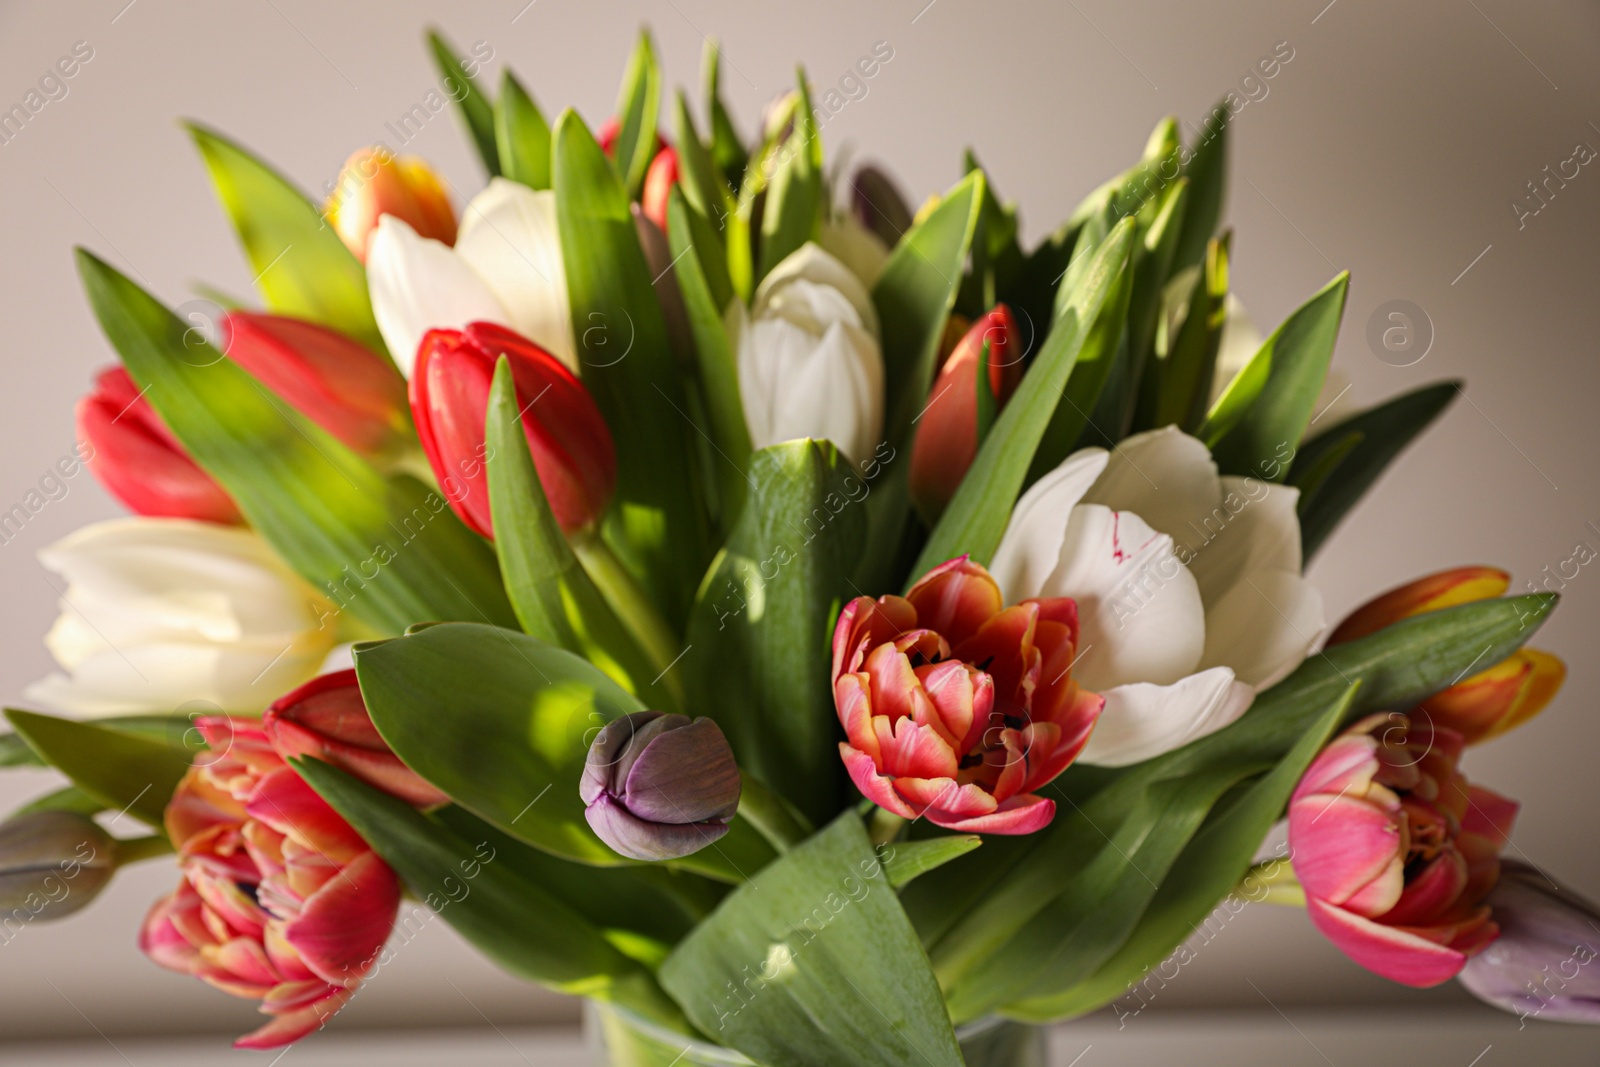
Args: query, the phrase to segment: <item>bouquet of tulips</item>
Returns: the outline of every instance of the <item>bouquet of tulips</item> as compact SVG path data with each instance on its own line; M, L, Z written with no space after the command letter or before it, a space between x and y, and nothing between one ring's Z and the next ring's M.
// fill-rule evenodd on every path
M1303 563L1458 389L1447 381L1351 414L1324 396L1348 279L1339 275L1262 340L1229 289L1225 106L1185 145L1174 120L1036 246L970 153L960 182L914 208L882 170L827 171L819 133L837 107L800 80L743 140L722 101L712 46L701 111L667 97L647 34L629 59L615 116L594 132L570 109L551 122L510 72L492 99L478 64L433 36L433 53L490 178L481 193L452 197L428 165L378 146L355 153L322 206L236 143L196 125L192 136L255 274L261 307L213 292L172 309L90 251L77 260L90 304L120 361L78 406L78 457L136 516L88 526L40 554L62 583L62 615L45 640L62 669L28 691L57 714L12 709L0 760L56 767L70 782L0 825L3 936L81 907L126 863L176 858L176 890L153 904L138 940L153 961L259 1003L269 1020L238 1046L283 1046L320 1028L434 915L511 974L593 1000L614 1063L747 1062L773 1065L1027 1063L1033 1024L1141 1004L1193 954L1190 937L1233 901L1293 901L1355 963L1414 987L1462 977L1492 1003L1547 1017L1595 1016L1595 970L1549 986L1550 965L1592 943L1592 905L1501 867L1516 804L1462 776L1463 750L1527 720L1561 685L1561 662L1523 646L1556 603L1488 567L1445 571L1379 597L1329 632Z

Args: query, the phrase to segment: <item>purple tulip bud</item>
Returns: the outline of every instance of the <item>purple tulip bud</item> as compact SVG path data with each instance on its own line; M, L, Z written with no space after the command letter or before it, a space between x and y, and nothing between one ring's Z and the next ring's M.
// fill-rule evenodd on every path
M1600 1024L1600 908L1564 887L1555 886L1535 868L1515 861L1503 860L1501 877L1488 898L1500 936L1467 964L1458 978L1469 991L1489 1004L1526 1018Z
M893 248L903 235L913 226L913 213L894 181L885 171L869 163L858 168L852 180L851 205L857 220L864 227L878 236L888 247Z
M714 720L646 710L619 718L602 729L590 747L579 791L587 807L585 816L595 833L616 852L630 858L649 861L679 858L695 852L722 837L738 808L741 789L739 771L726 738Z

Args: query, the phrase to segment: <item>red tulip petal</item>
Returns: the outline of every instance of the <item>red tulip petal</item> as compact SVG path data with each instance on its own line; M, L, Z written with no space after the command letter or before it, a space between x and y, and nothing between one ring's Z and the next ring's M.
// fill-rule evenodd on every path
M928 817L931 822L944 828L962 832L1007 835L1021 835L1035 832L1045 827L1053 820L1056 804L1051 800L1033 795L1020 795L1012 798L991 814L968 818L950 818L944 813L929 812Z
M325 801L289 767L263 778L246 806L251 817L313 849L335 864L341 864L368 850L365 842Z
M871 801L894 814L909 819L918 817L919 812L906 803L894 790L892 780L879 774L872 758L842 742L839 747L848 774L860 792Z
M1468 790L1468 806L1462 817L1462 831L1486 837L1496 848L1503 848L1507 841L1520 807L1519 803L1481 786L1469 785Z
M1407 878L1404 891L1395 906L1381 916L1383 923L1398 926L1427 926L1437 921L1456 904L1468 882L1467 864L1459 853L1450 847Z
M873 722L873 713L865 676L858 674L845 674L838 678L834 686L836 706L840 720L852 745L869 756L875 761L881 758L881 752Z
M880 716L873 719L881 755L878 761L878 772L894 778L909 777L917 778L954 777L958 769L958 756L932 726L920 725L911 718L903 718L891 724Z
M339 876L330 880L307 901L299 917L284 927L284 936L310 970L332 985L350 986L369 972L391 931L400 900L399 879L373 852L365 852L344 867Z
M1307 914L1324 936L1356 963L1375 973L1405 985L1422 988L1438 985L1455 976L1466 963L1465 953L1433 942L1412 932L1387 926L1348 912L1324 900L1307 896Z
M296 1010L277 1015L269 1022L256 1030L236 1040L233 1047L237 1049L262 1050L277 1048L294 1042L317 1030L343 1006L354 992L347 989L328 989L327 994Z
M976 632L983 623L1001 610L1003 603L998 585L985 568L963 555L939 565L918 580L907 594L907 598L916 610L919 625L938 632L954 647Z
M958 784L953 776L931 778L903 777L894 779L894 790L918 808L937 809L947 817L956 818L972 817L992 813L999 807L995 797L987 791L974 784Z

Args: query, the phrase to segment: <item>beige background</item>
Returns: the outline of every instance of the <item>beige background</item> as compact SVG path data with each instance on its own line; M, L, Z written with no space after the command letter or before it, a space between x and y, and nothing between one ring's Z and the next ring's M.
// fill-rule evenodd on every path
M270 0L225 5L171 0L99 0L85 4L7 3L0 10L0 104L10 107L77 40L92 44L95 56L0 154L0 286L7 386L0 390L0 511L9 510L74 443L70 407L109 353L76 287L69 247L82 242L177 304L198 280L243 293L251 280L176 118L196 117L240 138L309 189L321 189L354 147L375 141L435 85L420 30L438 21L462 48L482 39L495 50L490 72L512 63L549 114L570 103L595 122L607 115L636 24L652 25L671 81L697 87L702 34L719 34L728 53L727 91L747 132L762 102L788 85L796 59L825 88L882 40L895 56L825 130L831 155L846 146L888 164L918 196L953 182L963 146L974 145L1035 238L1066 214L1084 192L1135 158L1150 127L1168 111L1192 123L1282 40L1295 56L1234 121L1235 287L1266 329L1341 268L1355 276L1336 363L1363 404L1441 377L1465 377L1469 392L1348 521L1313 569L1335 618L1372 593L1438 566L1487 561L1511 568L1520 584L1600 541L1596 432L1600 168L1588 166L1520 231L1510 201L1582 141L1600 148L1600 12L1588 2L1310 0L1186 3L813 0L781 5L692 1L339 4ZM0 947L0 1036L186 1031L238 1032L254 1019L251 1007L146 964L132 945L138 916L175 878L165 863L130 871L89 911ZM1564 695L1539 721L1469 756L1471 774L1524 802L1515 852L1600 898L1600 722L1594 640L1600 629L1600 561L1568 582L1566 602L1537 642L1563 656L1573 671ZM1254 1009L1347 1003L1398 1008L1462 996L1454 988L1414 995L1364 974L1319 939L1300 913L1255 906L1235 920L1150 1010L1223 1003ZM360 994L340 1025L518 1023L573 1015L571 1005L497 975L436 923ZM38 640L54 615L54 596L32 555L40 545L118 510L85 474L1 550L7 641L0 653L0 694L11 700L50 664ZM1378 361L1364 339L1373 309L1399 297L1423 306L1438 332L1427 358L1403 370ZM454 114L437 117L409 146L450 178L459 205L483 180ZM0 799L9 803L48 787L43 774L0 777Z

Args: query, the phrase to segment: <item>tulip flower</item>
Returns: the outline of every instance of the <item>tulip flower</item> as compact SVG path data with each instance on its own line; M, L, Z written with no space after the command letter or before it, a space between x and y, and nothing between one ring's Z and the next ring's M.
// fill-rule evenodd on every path
M839 748L850 777L865 796L892 814L964 832L1025 835L1043 827L1053 819L1054 802L1035 792L1063 772L1084 748L1104 705L1101 697L1082 688L1072 672L1080 638L1076 606L1067 598L1029 599L1005 608L997 582L984 568L963 556L932 569L904 597L856 598L843 609L834 632L832 675L836 709L847 736Z
M976 456L980 442L978 437L979 389L987 390L996 411L1007 402L1022 378L1022 345L1014 317L1003 303L974 322L946 358L930 392L930 398L920 416L912 452L909 479L911 498L923 515L936 518L948 504ZM979 385L979 362L986 359L986 378Z
M730 304L727 327L737 354L739 388L749 432L755 449L795 438L827 438L856 463L865 462L880 442L884 416L884 364L878 341L878 316L867 290L843 263L810 242L780 262L760 284L748 313L740 302Z
M1104 696L1107 707L1083 757L1086 762L1119 767L1151 758L1223 727L1243 714L1257 694L1298 667L1324 627L1322 598L1302 576L1297 490L1251 477L1220 477L1206 445L1172 426L1127 438L1110 454L1098 448L1079 450L1037 482L1019 499L990 567L1008 600L1030 597L1072 597L1078 604L1084 654L1074 670L1081 683Z
M87 715L170 711L197 700L237 712L259 712L277 695L312 677L335 642L332 605L283 564L259 536L247 530L181 519L128 518L89 525L39 552L40 560L66 580L61 614L45 640L50 652L70 676L54 674L27 688L29 697L69 712Z
M1561 659L1537 649L1521 648L1506 659L1427 698L1412 714L1460 733L1469 745L1496 737L1536 716L1553 699L1565 680L1566 669ZM1371 634L1403 619L1457 605L1505 595L1511 581L1507 572L1483 565L1451 569L1429 575L1385 593L1357 609L1338 626L1326 644L1330 646Z
M417 234L449 245L455 242L457 228L455 215L438 177L424 161L413 157L396 157L382 146L358 150L348 158L340 173L338 183L325 205L324 216L354 255L365 263L379 219L386 214L404 220Z
M1459 976L1462 984L1477 997L1494 1006L1521 1016L1556 1021L1600 1023L1600 907L1569 889L1552 883L1544 873L1520 861L1503 860L1500 880L1487 898L1501 935L1483 951L1469 960Z
M1501 854L1518 804L1467 782L1457 768L1464 741L1454 731L1402 716L1379 712L1350 727L1316 757L1294 792L1289 805L1288 840L1294 871L1305 892L1308 914L1320 931L1354 962L1396 982L1419 987L1435 986L1459 973L1468 960L1494 940L1499 929L1485 900L1498 877Z
M645 711L617 718L599 731L589 750L579 789L590 827L610 847L622 856L645 861L675 859L695 852L722 837L738 809L742 782L730 747L719 726L709 718Z
M311 322L280 316L234 310L223 319L227 356L290 406L354 450L370 455L393 445L405 431L406 384L378 354L338 332Z
M235 1042L236 1048L265 1049L289 1044L318 1028L349 999L375 963L396 919L401 889L399 879L350 826L289 767L254 720L212 716L194 721L210 750L182 780L166 810L165 828L178 853L183 878L177 890L153 905L140 934L140 947L156 964L198 978L234 996L262 999L261 1011L273 1019Z
M116 841L91 819L73 812L42 810L12 817L0 825L0 932L5 931L9 921L27 922L35 918L56 919L69 915L90 903L110 880L116 869Z
M474 322L462 330L432 330L423 338L411 384L411 404L419 438L448 501L467 526L488 538L493 536L486 470L485 424L490 386L499 357L509 358L523 425L537 473L558 523L569 534L596 521L606 508L616 479L615 453L607 426L586 389L563 365L537 345L493 323Z
M818 242L823 249L846 265L869 292L876 283L888 261L890 248L873 230L862 225L853 214L844 214L824 221L820 228Z
M262 728L273 749L286 759L306 755L331 764L377 788L422 808L446 803L449 798L401 762L378 733L365 706L353 668L320 675L272 703L262 716Z
M876 235L885 247L893 247L913 225L913 212L895 181L879 167L869 164L859 167L851 181L850 206L856 221L864 228Z
M678 182L680 173L677 155L672 147L663 147L655 155L646 173L639 202L644 213L664 234L668 229L668 204L672 187Z
M530 339L572 369L577 368L566 279L553 190L535 191L517 182L496 178L468 204L455 248L420 234L403 220L391 215L380 218L366 266L374 315L388 349L403 373L410 377L422 335L434 328L461 329L475 320L503 325Z
M77 408L78 435L93 448L87 464L106 489L133 512L144 516L184 518L229 525L243 522L238 509L228 493L189 456L121 365L105 369L97 376L94 390L80 401Z

